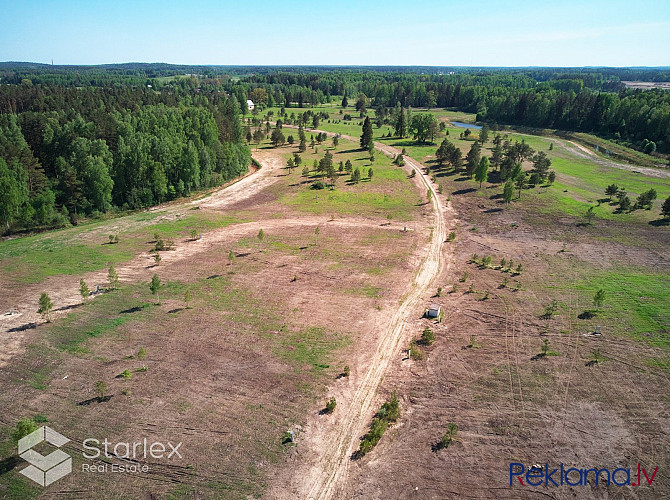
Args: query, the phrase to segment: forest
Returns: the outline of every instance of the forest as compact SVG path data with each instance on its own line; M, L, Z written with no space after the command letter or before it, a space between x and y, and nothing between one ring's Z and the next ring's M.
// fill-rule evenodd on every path
M670 79L668 68L568 68L270 67L176 66L164 64L135 64L73 67L18 63L0 63L0 222L4 232L75 225L80 217L97 217L107 212L142 208L190 194L194 190L216 186L247 171L250 160L251 129L244 126L247 98L256 102L254 114L267 107L301 108L349 99L363 118L368 108L374 108L376 122L394 123L402 109L439 107L476 113L478 121L493 126L499 124L589 132L655 156L670 152L670 92L661 89L645 90L627 88L620 82L628 80L662 81Z
M19 85L0 85L0 207L0 221L5 231L76 224L81 216L97 217L108 211L138 209L187 195L195 190L219 185L246 172L250 162L250 150L243 138L240 103L222 93L207 97L196 95L161 94L149 88L124 86L104 87L69 87L31 84L25 81Z

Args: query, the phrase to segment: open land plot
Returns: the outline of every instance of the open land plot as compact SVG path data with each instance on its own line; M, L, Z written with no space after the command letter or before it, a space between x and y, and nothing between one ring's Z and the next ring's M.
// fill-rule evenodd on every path
M94 497L157 495L177 498L261 495L284 462L297 460L300 448L281 443L289 427L298 437L309 421L323 419L319 413L327 390L344 409L369 356L385 330L391 312L411 281L430 235L428 209L404 171L379 157L373 179L349 186L343 178L334 191L322 190L324 210L314 210L310 183L295 171L289 174L279 167L293 148L266 149L264 143L255 155L264 164L267 187L248 197L215 193L203 200L84 228L48 235L9 242L16 247L5 250L2 264L16 269L6 285L18 291L7 303L26 297L15 326L2 334L13 343L10 355L3 359L2 404L2 459L12 456L11 426L21 417L36 417L69 432L66 451L76 455L84 438L92 436L120 441L143 437L183 441L183 459L168 463L151 462L149 474L128 477L120 486L116 477L76 472L58 482L63 492L76 489ZM56 314L50 325L36 316L36 294L48 290L57 309L77 295L79 276L91 283L105 283L107 264L114 262L119 275L119 289L102 293L83 305L80 300ZM55 254L66 256L66 240L79 237L89 253L101 252L100 260L81 265L76 256L28 264L50 243ZM27 498L40 493L13 469L16 463L0 476L0 490L6 498ZM162 252L160 264L153 260L154 233L174 240L176 249ZM352 145L343 140L333 154L359 163ZM148 287L153 274L161 277L160 306ZM105 397L98 399L95 388L98 379L106 383ZM120 235L118 245L103 245L109 233ZM347 364L351 376L336 379ZM346 203L326 196L342 196L346 192ZM203 236L191 241L191 229ZM120 458L109 458L109 463L124 463ZM73 466L81 470L81 457Z

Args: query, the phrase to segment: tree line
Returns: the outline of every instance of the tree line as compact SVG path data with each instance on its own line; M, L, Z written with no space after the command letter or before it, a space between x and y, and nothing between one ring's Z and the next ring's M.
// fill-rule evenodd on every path
M207 97L200 95L163 95L143 89L98 88L88 87L77 89L24 84L16 86L0 85L0 221L5 231L43 227L57 227L76 222L80 216L96 216L113 209L136 209L184 196L195 190L218 185L245 172L250 162L250 151L244 139L240 105L235 96L228 97L223 93Z

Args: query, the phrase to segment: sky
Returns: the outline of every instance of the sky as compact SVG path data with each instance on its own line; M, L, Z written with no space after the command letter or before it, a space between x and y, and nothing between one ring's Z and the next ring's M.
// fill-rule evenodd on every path
M228 1L122 0L111 1L81 0L0 0L0 61L23 61L62 64L96 64L134 62L162 62L178 64L254 65L419 65L442 66L670 66L670 0L599 0L591 1L517 0L361 1L339 0Z

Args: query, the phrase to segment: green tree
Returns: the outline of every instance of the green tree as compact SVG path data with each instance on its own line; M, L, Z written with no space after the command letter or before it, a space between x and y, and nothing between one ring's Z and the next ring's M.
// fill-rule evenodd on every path
M14 171L14 169L10 170L3 158L0 157L0 223L5 226L5 231L9 230L12 223L18 218L20 211L20 207L28 201L28 194L26 189L19 179L19 177Z
M85 302L86 301L87 301L90 295L90 291L88 287L83 278L81 278L80 281L80 294Z
M32 419L24 418L19 419L12 433L13 442L17 443L21 439L30 434L38 429L36 423Z
M488 125L484 124L480 130L479 137L479 141L482 146L488 141L490 129Z
M599 309L601 308L603 304L606 297L606 293L604 289L599 289L595 294L593 299L593 303L596 308Z
M154 274L150 283L149 287L152 294L157 296L157 304L160 305L160 300L159 293L161 286L161 281L157 274Z
M411 119L410 128L416 141L422 143L426 143L431 136L431 132L434 135L437 130L437 124L435 116L431 114L417 114Z
M665 219L670 219L670 195L664 202L661 209L661 213Z
M590 225L595 217L594 207L590 206L587 210L584 215L586 219L588 224Z
M481 158L481 147L479 143L475 141L472 145L470 150L466 156L466 173L471 179L475 172L480 162Z
M488 157L482 157L474 173L475 175L475 179L480 185L481 190L482 183L488 181L488 172L490 164Z
M503 155L504 153L503 148L500 143L494 145L492 152L491 161L492 165L496 168L500 167L503 160ZM495 137L500 137L499 135Z
M610 201L612 201L613 196L614 196L618 193L619 189L618 185L614 184L609 184L605 190L605 194L608 196Z
M275 128L272 132L271 137L271 142L274 147L277 147L282 145L285 143L285 139L284 135L280 129L279 128Z
M503 191L503 201L508 205L509 205L512 199L514 190L514 184L512 180L510 179L505 183Z
M394 124L395 131L395 135L400 138L403 138L407 136L407 132L408 126L405 111L398 101L395 111L395 126Z
M548 172L548 182L549 184L553 184L555 182L556 178L556 172L552 170Z
M47 323L51 322L50 321L50 313L53 307L53 304L49 296L46 292L43 292L39 299L39 307L37 312L43 316Z
M343 94L343 97L341 102L341 106L342 108L346 108L348 106L348 102L346 90L345 90Z
M259 231L258 235L257 233L257 238L261 244L264 240L265 236L264 230L261 228Z
M518 198L520 198L522 189L525 187L526 183L526 174L522 172L522 174L517 177L514 181L514 185L518 190Z
M351 178L351 182L356 183L360 182L361 176L360 169L357 167L356 167L352 174Z
M533 161L534 171L539 174L540 180L542 183L547 179L549 169L551 165L551 161L548 157L545 152L541 151L533 157Z
M373 144L373 134L372 125L369 117L366 117L363 124L362 129L362 134L360 139L360 143L361 149L366 150Z
M231 249L228 254L228 257L229 265L232 265L235 259L235 254Z
M116 289L118 286L119 278L117 273L113 264L109 266L109 268L107 277L109 285L112 290Z
M369 168L368 171L368 177L370 181L372 180L374 172L372 168Z
M95 384L95 391L99 402L104 400L104 396L106 392L107 388L105 382L101 380L98 380Z
M444 449L448 448L453 441L457 434L458 429L457 425L453 423L449 423L445 433L442 437L439 444L439 449Z
M424 345L428 345L428 346L432 345L435 339L435 338L434 334L430 328L427 327L423 330L421 340Z
M345 170L347 173L351 173L353 171L353 167L352 163L348 158L345 163Z

